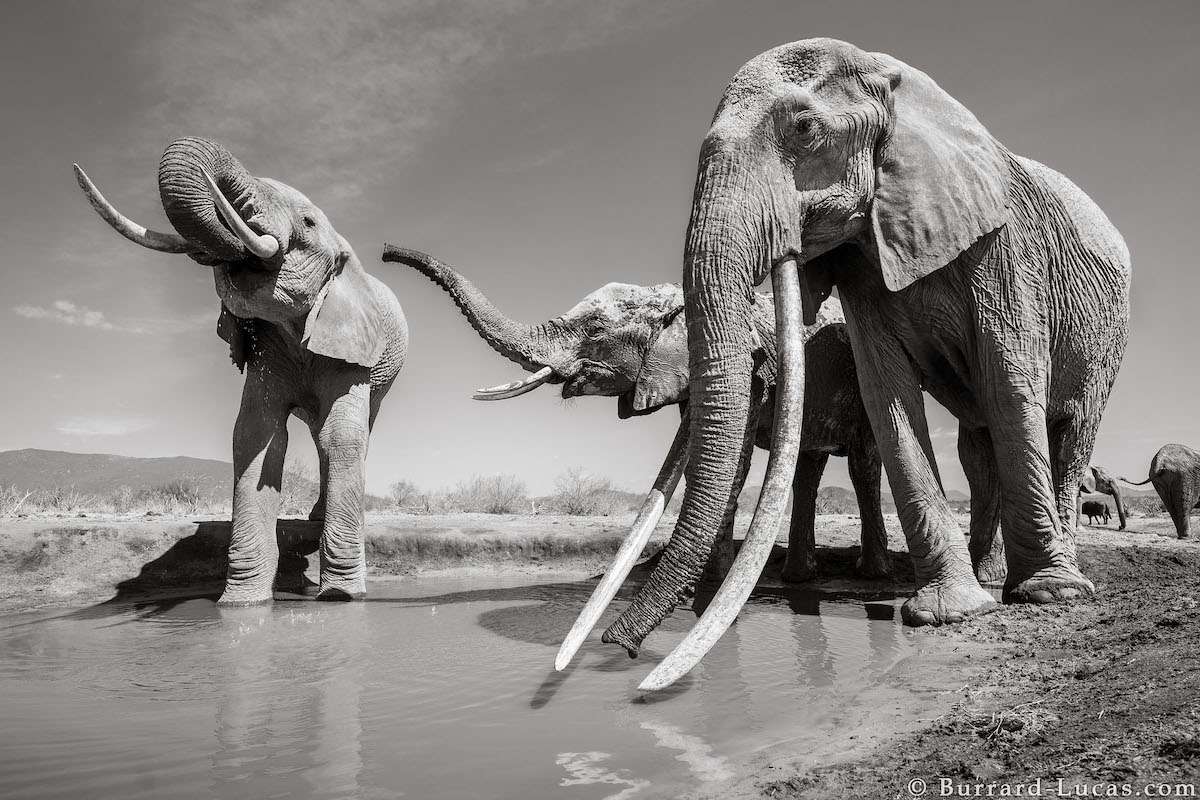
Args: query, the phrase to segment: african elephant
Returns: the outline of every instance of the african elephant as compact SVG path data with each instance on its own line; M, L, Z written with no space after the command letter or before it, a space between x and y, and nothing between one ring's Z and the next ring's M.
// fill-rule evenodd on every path
M1096 525L1095 520L1100 519L1104 524L1108 524L1111 519L1111 513L1107 504L1099 501L1084 501L1082 504L1082 514L1088 517L1088 525Z
M254 177L222 146L200 138L181 138L168 145L159 164L158 183L164 210L177 233L152 232L119 214L76 164L77 181L100 216L126 238L150 249L183 254L212 269L222 306L216 332L229 344L233 362L247 375L233 435L234 495L227 579L221 604L269 603L278 556L275 532L290 414L308 424L318 451L321 477L320 498L311 517L321 519L319 599L357 599L365 594L362 505L369 434L382 401L404 361L408 340L406 320L394 294L381 282L366 273L348 242L340 236L322 211L296 189L272 179Z
M1190 532L1189 513L1192 508L1200 507L1200 453L1182 444L1166 444L1153 457L1147 479L1136 483L1123 477L1119 479L1136 487L1151 482L1175 525L1178 539L1188 538Z
M826 38L791 43L763 53L740 68L724 92L703 142L682 259L689 353L690 445L684 503L675 529L654 572L602 638L636 655L645 636L671 611L704 566L746 452L744 444L755 402L752 288L770 274L776 311L779 372L770 459L754 522L726 580L692 630L640 686L661 689L689 671L732 623L770 552L798 455L804 392L803 328L836 285L845 313L861 390L915 568L919 591L902 606L902 620L911 625L950 623L994 604L975 577L964 539L942 492L923 408L923 387L977 437L997 479L1007 567L1005 600L1042 603L1088 595L1095 589L1078 568L1074 542L1077 491L1128 337L1130 267L1127 246L1100 209L1065 176L1005 149L976 118L924 73L896 59Z
M590 395L616 397L619 418L651 413L668 405L686 404L688 387L687 343L682 290L677 284L645 286L612 282L587 296L566 313L538 326L523 325L504 316L470 281L453 268L424 253L385 244L383 261L402 263L419 271L447 292L485 340L506 357L535 374L521 381L477 392L477 399L511 399L546 383L563 384L563 397ZM794 501L783 578L794 581L809 580L815 572L814 527L817 491L829 455L846 456L862 519L861 550L856 567L863 576L882 577L888 573L887 536L879 501L881 466L859 392L849 340L839 304L831 298L814 324L805 329L807 395L800 456L792 483ZM756 294L753 299L754 328L763 345L756 353L764 391L755 442L764 449L771 449L770 409L773 402L775 322L771 297ZM719 576L732 558L732 531L738 492L734 491L724 517L714 572ZM680 467L669 459L662 471L677 472ZM670 451L682 459L683 446ZM687 428L683 424L678 436L686 437Z

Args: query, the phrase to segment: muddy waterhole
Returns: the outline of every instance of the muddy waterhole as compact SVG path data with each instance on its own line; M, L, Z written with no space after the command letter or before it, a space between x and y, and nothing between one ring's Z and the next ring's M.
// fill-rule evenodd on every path
M846 711L865 703L893 665L914 652L913 634L900 626L897 599L841 599L804 592L754 598L733 627L693 673L667 692L641 697L635 686L696 620L690 609L679 609L648 641L638 661L593 636L563 673L552 671L556 648L594 585L588 581L537 582L525 577L379 581L365 603L329 604L295 601L248 609L218 609L211 599L182 599L10 615L0 618L0 693L5 711L0 733L0 770L6 795L21 797L269 797L662 798L732 780L738 764L775 745L800 753L832 736ZM624 593L604 624L629 600Z

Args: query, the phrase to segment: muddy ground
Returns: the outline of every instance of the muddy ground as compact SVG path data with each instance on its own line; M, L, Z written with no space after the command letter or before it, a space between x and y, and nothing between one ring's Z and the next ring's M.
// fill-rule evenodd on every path
M1054 607L1008 606L958 625L915 633L922 654L894 671L877 697L889 703L903 687L909 696L926 697L929 708L848 712L843 731L818 754L769 749L743 764L736 784L722 789L721 798L896 798L913 796L905 787L912 779L926 780L927 796L939 797L940 778L950 778L958 795L1005 796L1003 790L1043 779L1043 796L1052 796L1053 781L1137 787L1148 782L1200 784L1200 542L1176 540L1169 519L1134 517L1125 533L1109 528L1082 528L1078 541L1082 565L1099 590L1095 598ZM88 517L0 520L0 611L138 598L174 591L219 593L229 522L215 519L124 518ZM370 579L485 570L593 574L603 569L626 531L629 519L463 515L368 517L366 537ZM911 572L895 516L888 517L897 583L857 581L851 570L859 523L854 515L826 515L818 519L818 559L826 576L816 587L826 591L911 591ZM295 590L314 577L316 524L284 520L279 528L283 590ZM765 591L777 583L778 557L759 583ZM665 519L646 551L649 556L672 529Z

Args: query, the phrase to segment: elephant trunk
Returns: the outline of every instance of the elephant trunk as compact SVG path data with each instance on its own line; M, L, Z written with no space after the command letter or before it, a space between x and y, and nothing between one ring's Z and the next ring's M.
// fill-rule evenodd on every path
M1120 488L1114 480L1112 483L1112 495L1114 500L1119 521L1119 530L1125 530L1127 521L1126 511Z
M645 636L665 618L701 575L732 494L743 441L755 432L749 429L753 342L751 304L753 279L768 258L761 226L749 215L762 208L733 158L702 159L685 247L684 290L690 361L690 441L683 506L674 531L653 573L633 602L604 634L603 641L620 644L633 657ZM795 403L803 388L803 355L799 349L799 292L796 263L788 259L776 273L788 276L784 284L775 286L780 343L793 363L784 382L783 359L777 403L775 445L755 519L739 559L693 632L642 686L659 689L687 671L722 634L757 579L761 565L750 562L770 551L792 476L783 465L790 455L794 472L801 410ZM744 560L752 538L757 538L756 555Z
M547 343L552 335L547 325L531 326L512 320L504 314L471 282L453 268L422 252L385 243L382 261L405 264L423 274L449 294L476 332L497 352L531 372L537 372L547 365Z
M211 175L220 191L243 220L249 220L259 213L256 181L233 155L219 144L198 137L185 137L174 141L166 149L160 161L158 179L160 195L166 215L178 233L218 260L235 261L247 257L247 246L221 219L205 174ZM275 236L279 241L286 241L286 237Z

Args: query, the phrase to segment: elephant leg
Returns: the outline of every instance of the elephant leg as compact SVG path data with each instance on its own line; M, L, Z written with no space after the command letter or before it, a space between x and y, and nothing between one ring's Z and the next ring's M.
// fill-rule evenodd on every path
M783 580L791 582L804 582L812 579L816 573L815 546L815 523L816 501L820 482L828 460L828 453L802 450L798 458L792 486L792 510L786 559L781 574Z
M873 437L865 429L848 447L848 472L857 499L861 521L860 552L855 565L856 570L861 576L869 578L885 578L891 576L891 562L888 552L887 533L881 507L880 485L882 465Z
M1182 475L1167 474L1161 477L1156 477L1153 483L1176 528L1178 539L1190 538L1190 510L1195 502L1194 496Z
M310 428L318 456L319 472L319 493L318 498L307 518L311 521L324 521L326 513L327 497L327 490L329 478L329 461L327 455L320 446L320 427L314 424Z
M940 624L956 621L994 605L995 601L976 581L963 534L942 491L931 446L920 386L904 349L895 338L879 333L889 328L876 311L874 301L859 304L850 293L843 299L860 385L879 453L889 480L914 567L918 592L901 609L902 620L911 625Z
M1042 404L1033 396L1014 396L1007 402L994 401L989 410L989 422L1001 490L1002 531L1008 570L1004 591L1005 602L1047 603L1091 594L1095 588L1078 570L1074 545L1075 507L1082 466L1077 470L1065 467L1061 453L1076 450L1073 444L1058 431L1053 454ZM1011 376L998 384L1013 387L1027 385L1027 380Z
M279 557L276 530L283 470L288 438L287 425L288 408L278 402L278 391L269 391L263 375L259 371L248 372L233 438L233 458L235 477L228 569L225 588L218 602L223 605L246 605L270 602Z
M980 583L1003 582L1007 571L1002 536L997 536L1001 507L999 483L990 433L985 429L970 429L960 425L958 437L958 450L961 462L970 490L970 527L969 550L974 571Z
M365 597L365 557L363 535L363 503L365 487L365 469L371 418L369 380L364 371L364 376L346 376L343 391L321 409L318 448L328 465L328 476L325 488L326 510L320 546L321 572L318 599L341 600Z

